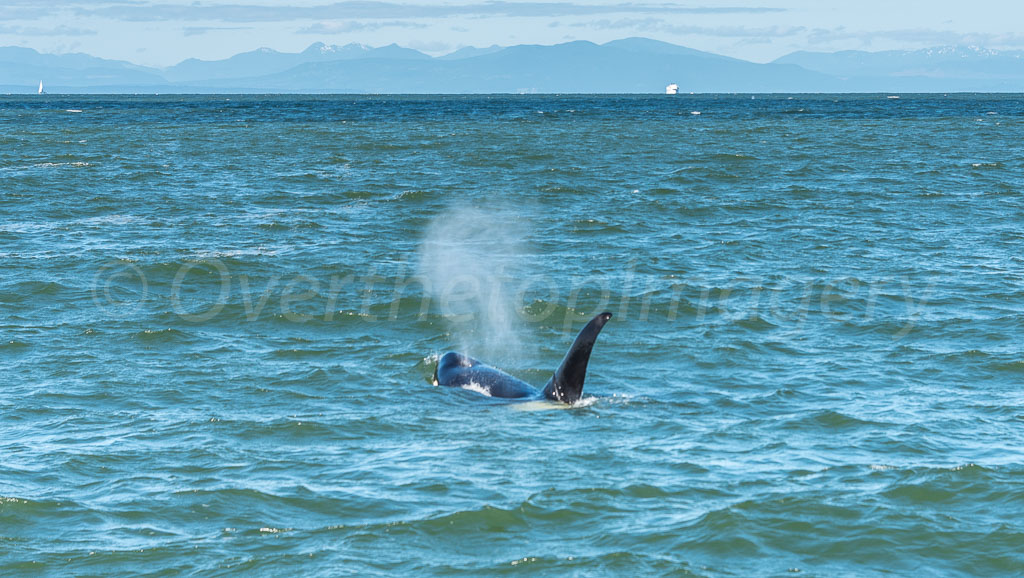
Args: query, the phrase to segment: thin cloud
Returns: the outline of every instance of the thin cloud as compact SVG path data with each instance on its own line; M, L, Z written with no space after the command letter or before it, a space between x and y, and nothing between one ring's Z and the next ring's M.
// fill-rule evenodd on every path
M99 33L95 30L75 28L63 25L52 28L24 27L25 26L0 26L0 35L29 36L58 36L62 37L91 36Z
M834 29L814 29L807 37L807 43L811 45L825 45L853 40L859 41L864 47L870 47L875 41L894 42L923 46L952 45L961 45L1011 47L1024 47L1024 36L1011 33L965 33L948 30L920 29L887 30L877 31L851 31L842 26Z
M731 6L718 7L708 6L687 7L674 4L642 4L623 3L604 5L587 5L568 2L514 2L498 1L481 3L432 5L367 1L347 1L313 6L284 5L206 4L162 4L107 6L99 8L78 8L77 13L83 17L98 17L127 21L215 21L238 22L273 22L303 20L383 19L406 18L443 18L461 16L549 17L612 14L759 14L786 11L779 8L763 7Z
M43 18L49 15L49 10L36 6L6 6L0 6L0 20L4 21L21 20L35 20Z
M796 26L787 27L783 26L759 27L754 28L741 26L726 26L710 27L687 25L676 25L661 19L654 18L636 19L626 18L617 20L600 20L573 24L569 26L605 30L620 30L625 29L640 32L651 32L666 33L678 35L691 35L721 37L740 38L748 40L769 41L769 39L796 36L807 31L806 27Z
M298 29L295 33L304 34L312 34L316 35L325 34L335 34L365 31L371 31L389 27L408 28L426 28L426 24L404 21L345 21L343 22L318 22L306 27Z
M104 9L123 9L124 6L144 7L149 3L141 0L110 0L98 2L94 0L51 0L44 2L37 0L3 0L0 10L0 20L6 21L23 20L21 21L36 20L54 17L65 11L74 9L79 10L84 10L83 6L88 6L95 10L98 4Z
M144 6L150 3L143 0L102 0L98 2L95 0L51 0L45 3L45 9L50 10L55 10L84 5L94 5L101 4L105 6L118 5L129 5ZM40 2L37 0L4 0L4 6L39 6Z
M204 35L210 32L225 31L252 30L252 27L225 27L203 26L191 26L182 28L184 36L195 36Z

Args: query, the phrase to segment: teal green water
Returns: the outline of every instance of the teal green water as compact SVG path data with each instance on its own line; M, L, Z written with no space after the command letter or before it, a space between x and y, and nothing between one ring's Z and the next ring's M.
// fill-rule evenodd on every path
M1024 569L1024 101L1019 95L570 96L488 97L0 97L0 574L218 574L244 571L272 575L512 574L593 575L1021 575ZM512 403L429 383L438 354L458 349L542 386L587 318L603 309L615 313L594 349L583 401L570 409L547 402Z

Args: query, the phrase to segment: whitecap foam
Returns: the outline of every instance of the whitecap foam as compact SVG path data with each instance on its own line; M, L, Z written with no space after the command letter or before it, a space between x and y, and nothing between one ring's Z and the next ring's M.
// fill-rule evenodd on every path
M74 162L61 162L57 163L51 162L35 163L37 164L31 165L35 168L48 168L71 167L86 167L90 166L90 163L82 161L78 161Z
M563 403L551 401L546 399L544 400L537 400L520 403L513 405L512 408L517 411L531 412L536 411L565 410L574 407Z
M597 403L598 399L599 398L592 396L588 397L582 397L570 406L576 408L580 408L589 407Z
M597 403L598 397L591 396L584 397L572 404L567 404L547 399L537 400L519 403L512 406L516 411L541 411L564 410L589 407Z
M491 394L489 390L481 385L474 382L470 382L470 383L463 385L462 389L482 394L488 397L491 397Z

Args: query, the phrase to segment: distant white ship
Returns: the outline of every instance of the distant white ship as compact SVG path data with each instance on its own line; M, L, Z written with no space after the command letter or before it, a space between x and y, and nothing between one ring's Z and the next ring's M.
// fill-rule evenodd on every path
M45 94L43 83L44 82L40 81L38 89L38 94L43 95L41 94Z
M665 91L666 95L673 95L678 94L679 87L677 83L672 83L667 85Z

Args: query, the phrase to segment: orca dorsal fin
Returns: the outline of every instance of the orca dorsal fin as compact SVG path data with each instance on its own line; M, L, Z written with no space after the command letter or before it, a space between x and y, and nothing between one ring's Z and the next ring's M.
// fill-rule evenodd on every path
M606 323L613 315L609 312L603 312L595 317L582 329L543 391L546 398L570 404L575 403L581 397L588 364L594 343Z

